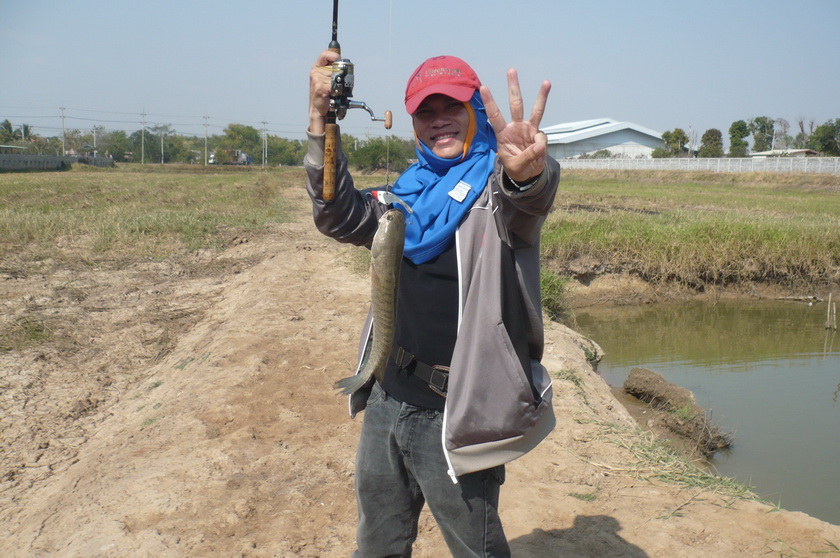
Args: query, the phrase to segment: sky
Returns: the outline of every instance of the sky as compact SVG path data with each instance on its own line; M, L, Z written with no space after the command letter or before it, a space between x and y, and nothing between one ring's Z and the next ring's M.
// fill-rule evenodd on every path
M395 124L390 132L362 110L351 110L340 123L342 132L360 137L413 135L404 106L405 83L412 70L428 57L449 53L467 60L506 111L506 69L517 67L526 106L531 107L541 80L551 80L552 88L542 126L600 118L628 121L659 133L679 127L699 138L706 129L718 128L726 138L732 121L762 116L789 120L794 135L800 118L820 124L840 117L840 0L753 0L686 2L651 0L423 0L339 0L338 34L343 56L355 63L354 100L365 102L378 116L391 109ZM288 139L303 139L308 122L308 73L314 61L331 39L333 2L325 0L291 1L174 0L114 1L0 0L0 121L8 118L15 127L28 123L39 136L60 136L62 107L66 129L138 130L144 118L147 126L168 125L178 134L193 135L218 134L230 123L247 124Z

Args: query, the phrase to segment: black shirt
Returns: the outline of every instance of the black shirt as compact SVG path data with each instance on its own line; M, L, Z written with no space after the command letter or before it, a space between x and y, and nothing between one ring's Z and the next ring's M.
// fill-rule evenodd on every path
M418 265L403 257L400 273L395 340L395 345L400 346L427 365L449 366L456 341L459 309L457 257L454 237L448 248L437 257L425 263ZM428 384L413 374L413 364L403 369L398 368L392 355L386 368L383 387L388 394L398 400L415 406L443 411L445 399L429 388Z

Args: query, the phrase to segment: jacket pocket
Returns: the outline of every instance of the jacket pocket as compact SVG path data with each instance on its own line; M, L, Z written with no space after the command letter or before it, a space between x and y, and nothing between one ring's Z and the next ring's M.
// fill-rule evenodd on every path
M470 353L470 362L460 362L458 367L477 371L463 376L453 367L452 385L447 400L448 426L447 447L451 448L496 441L523 435L535 422L538 417L538 406L534 393L504 325L500 323L487 331L492 338L483 346L497 348L491 351L476 351Z

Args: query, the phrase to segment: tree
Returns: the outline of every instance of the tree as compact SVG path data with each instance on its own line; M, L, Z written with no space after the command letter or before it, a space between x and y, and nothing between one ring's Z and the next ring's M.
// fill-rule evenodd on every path
M662 134L662 138L665 142L664 153L659 153L659 156L666 157L670 157L681 156L685 150L685 147L689 140L688 136L684 130L680 128L676 128L672 131L667 131Z
M15 130L10 120L6 119L0 125L0 142L5 143L9 143L17 140L21 138L21 133L20 129Z
M274 136L268 136L268 160L272 165L298 166L302 165L306 149L305 143L301 140L290 140Z
M750 132L747 123L741 119L732 123L729 129L730 145L729 157L747 157L748 143L743 139L748 136Z
M806 131L805 123L806 123L805 117L800 116L797 121L799 131L791 143L791 147L798 149L808 148L810 136L813 134L816 124L815 120L811 118L808 122L808 131Z
M220 147L223 149L244 151L253 156L262 152L262 136L259 130L251 126L239 124L231 123L224 130L224 135L220 140Z
M722 134L720 130L716 129L710 129L703 133L701 140L701 146L699 150L699 157L706 158L723 157L724 153L723 147Z
M774 120L766 116L760 116L750 120L748 125L750 133L753 137L753 148L755 152L760 152L767 151L773 148L774 128Z
M98 147L101 152L110 154L116 161L126 161L132 156L132 146L131 141L125 131L118 130L106 134L98 142Z
M369 172L388 169L397 173L404 171L409 165L409 159L415 158L415 145L413 141L399 138L394 135L387 138L372 138L364 141L354 140L352 144L353 149L349 150L348 156L350 163L364 172Z
M793 143L793 138L789 135L790 129L790 124L785 118L777 118L775 121L775 128L773 142L773 149L788 149Z
M811 148L827 156L840 156L840 119L835 120L830 120L816 128L810 138L809 143Z

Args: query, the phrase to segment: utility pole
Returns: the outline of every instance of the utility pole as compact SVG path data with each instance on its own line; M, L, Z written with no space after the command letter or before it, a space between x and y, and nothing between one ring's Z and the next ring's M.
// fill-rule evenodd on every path
M206 167L208 163L208 116L204 116L204 126L205 130L204 139L204 166Z
M145 111L140 115L142 116L141 129L141 164L144 164L145 160L145 131L146 123L145 119L146 115Z
M267 122L262 120L263 128L263 150L262 165L264 169L267 164L267 131L266 126Z
M62 130L62 156L66 155L66 146L65 125L65 118L64 113L65 107L60 107L61 112Z

